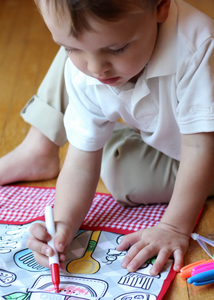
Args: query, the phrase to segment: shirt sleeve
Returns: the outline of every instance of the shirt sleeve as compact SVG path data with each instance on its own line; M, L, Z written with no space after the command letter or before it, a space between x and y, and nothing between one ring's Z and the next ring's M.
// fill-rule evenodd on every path
M81 150L86 151L95 151L100 149L104 146L106 142L110 137L116 122L110 122L104 114L100 106L93 94L90 97L85 93L84 88L86 85L85 79L86 75L85 75L73 67L70 61L68 60L65 67L65 78L66 86L69 97L69 103L65 113L64 119L64 123L68 140L72 145Z
M201 132L207 132L214 131L214 39L208 39L191 55L191 58L186 65L182 65L183 69L182 76L180 76L178 85L177 86L177 94L178 104L176 109L178 126L179 126L181 134L189 134Z

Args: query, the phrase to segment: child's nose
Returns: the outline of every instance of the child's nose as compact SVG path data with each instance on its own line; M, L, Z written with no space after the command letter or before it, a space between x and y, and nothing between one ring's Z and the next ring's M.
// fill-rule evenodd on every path
M88 63L87 67L91 74L96 75L102 74L109 70L110 68L110 63L103 58L102 57L94 56L89 58L88 59Z

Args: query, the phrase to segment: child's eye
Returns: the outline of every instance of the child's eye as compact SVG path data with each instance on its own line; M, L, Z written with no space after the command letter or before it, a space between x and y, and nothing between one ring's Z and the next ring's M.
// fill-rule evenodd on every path
M78 51L78 49L69 48L65 48L65 52L66 50L67 54L71 54L70 53Z
M118 54L122 54L129 46L129 44L127 44L123 47L115 50L113 49L109 49L109 51L113 54L117 55Z

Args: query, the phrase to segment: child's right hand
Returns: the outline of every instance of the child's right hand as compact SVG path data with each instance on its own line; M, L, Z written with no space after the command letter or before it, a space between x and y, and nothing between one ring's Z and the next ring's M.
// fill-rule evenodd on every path
M52 239L50 235L46 229L45 223L34 223L30 228L31 234L27 241L27 248L31 249L37 262L41 265L45 267L49 268L49 257L54 255L54 250L46 243ZM55 248L59 255L60 268L64 268L63 262L65 261L65 257L72 239L71 232L70 228L65 225L66 224L58 223L56 225L56 233L54 243Z

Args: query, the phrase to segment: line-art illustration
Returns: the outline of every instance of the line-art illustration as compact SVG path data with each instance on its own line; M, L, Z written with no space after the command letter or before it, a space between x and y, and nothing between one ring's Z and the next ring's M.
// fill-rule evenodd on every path
M67 265L67 270L69 273L86 274L93 274L99 271L100 267L100 266L99 262L92 257L92 255L96 247L101 231L93 231L91 237L84 255L80 258L72 261Z
M139 299L144 300L155 300L158 298L154 295L145 293L137 293L133 292L135 293L128 293L120 296L114 299L115 300L141 300Z
M126 251L117 251L115 247L114 249L108 249L107 253L106 254L106 261L103 262L107 264L109 264L107 265L111 264L117 260L119 256L124 256L126 255Z
M14 260L18 267L19 267L26 270L33 272L39 272L47 270L50 270L47 268L45 268L37 263L31 250L27 248L17 252L14 256Z
M32 223L21 226L15 225L7 226L0 224L0 236L4 237L2 242L14 242L14 248L11 243L4 248L9 252L0 253L0 294L0 298L6 300L36 300L40 299L55 300L132 300L140 299L147 300L155 300L161 290L162 286L170 271L172 264L172 260L168 261L160 275L154 277L150 275L149 271L156 258L149 259L144 265L134 273L127 273L127 270L121 267L121 263L126 252L120 252L115 249L123 236L120 234L102 231L95 231L79 230L70 246L66 259L67 269L60 272L60 277L59 294L56 293L51 279L50 270L37 264L31 251L25 245L30 233L29 228Z
M79 298L84 296L84 299L89 299L93 298L98 299L102 298L105 294L108 288L108 283L102 280L98 279L83 277L61 276L61 280L59 288L60 292L59 292L58 296L71 296ZM55 294L50 275L41 275L37 280L33 286L28 291L32 293L30 300L36 299L33 296L33 294L36 294L38 298L37 299L45 299L42 293L48 293ZM62 299L64 298L59 298Z
M140 288L145 290L149 290L150 289L153 282L154 281L154 277L152 276L150 276L136 272L132 272L134 273L129 273L122 277L121 278L118 283L122 285L130 286L131 287Z
M2 233L0 237L0 254L6 254L10 252L18 247L18 243L19 241L22 237L22 235L26 234L29 228L29 225L18 226L12 225L7 225L5 228L5 232Z
M0 286L3 287L7 287L11 285L11 283L15 281L16 279L16 275L13 273L3 269L0 269Z

